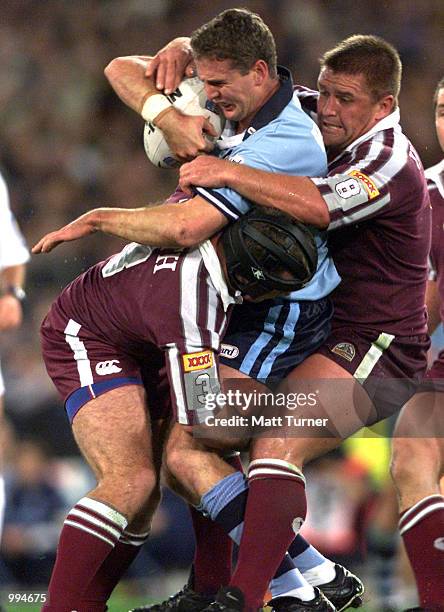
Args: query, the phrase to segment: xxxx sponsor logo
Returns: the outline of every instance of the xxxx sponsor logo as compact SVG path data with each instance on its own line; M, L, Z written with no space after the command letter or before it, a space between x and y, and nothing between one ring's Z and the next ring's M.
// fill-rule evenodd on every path
M185 372L207 369L212 367L214 362L213 351L209 351L197 352L199 353L186 354L182 356L184 368Z
M351 362L355 356L356 353L355 348L351 343L342 342L335 345L330 351L342 357L348 361Z
M369 199L373 199L379 195L379 191L374 183L369 177L358 170L354 170L348 174L356 178L363 183L366 190L369 196Z

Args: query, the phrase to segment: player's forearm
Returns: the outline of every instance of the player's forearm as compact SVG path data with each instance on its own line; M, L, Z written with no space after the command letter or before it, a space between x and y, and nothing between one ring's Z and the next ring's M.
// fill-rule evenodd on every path
M277 174L273 174L243 165L233 164L227 170L226 182L227 186L235 190L245 197L261 205L278 208L293 216L303 222L308 223L320 228L324 228L328 226L330 218L328 209L318 189L309 178Z
M145 100L147 96L154 93L158 93L152 80L145 77L145 73L148 61L141 56L129 56L114 58L106 67L104 71L105 75L111 86L122 101L140 115Z
M187 233L187 226L181 216L179 206L170 204L166 206L159 206L147 208L128 209L122 208L99 208L90 212L90 221L95 230L131 241L152 246L163 247L177 247L190 246L190 239Z

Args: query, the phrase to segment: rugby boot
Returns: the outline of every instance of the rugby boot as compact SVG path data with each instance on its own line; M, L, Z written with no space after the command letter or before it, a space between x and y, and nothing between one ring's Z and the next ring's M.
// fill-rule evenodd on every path
M203 612L244 612L245 608L245 599L243 593L239 588L232 586L225 587L221 587L218 592L215 601L205 608ZM257 612L262 612L263 608L259 608Z
M128 612L200 612L210 604L214 600L214 596L206 596L196 592L187 584L180 591L161 603L138 607L131 610Z
M345 568L339 564L335 564L336 577L331 581L324 584L318 585L318 587L329 601L334 605L338 612L341 612L351 607L356 608L360 607L363 602L362 597L364 593L364 586L360 579Z
M308 601L304 601L296 597L287 596L277 597L270 600L267 604L273 612L300 612L304 611L323 612L335 612L336 610L335 606L327 599L317 587L314 587L315 595L314 599Z

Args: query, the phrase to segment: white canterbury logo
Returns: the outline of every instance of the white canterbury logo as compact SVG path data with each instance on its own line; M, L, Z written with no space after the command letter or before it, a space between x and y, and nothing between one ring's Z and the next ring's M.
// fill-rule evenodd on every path
M435 539L434 544L433 544L436 549L444 551L444 537L438 537L440 538Z
M121 372L123 369L116 365L119 363L119 360L115 359L97 363L95 370L98 375L102 376Z

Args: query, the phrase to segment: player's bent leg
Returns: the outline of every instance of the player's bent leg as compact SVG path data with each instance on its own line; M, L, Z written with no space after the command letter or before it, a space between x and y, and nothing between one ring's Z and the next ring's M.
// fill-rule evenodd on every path
M89 584L82 598L80 609L103 609L116 586L138 554L149 536L152 518L159 504L161 496L159 483L145 505L136 515L123 532L117 544L104 561ZM163 446L169 426L167 419L157 419L152 421L152 439L153 461L156 473L160 473L162 458Z
M169 485L190 503L196 506L200 503L201 497L218 482L227 476L237 471L222 459L219 451L207 448L199 439L194 438L191 429L176 423L173 426L167 441L164 460L166 469L169 473Z
M73 433L80 450L96 476L97 485L88 495L97 500L116 507L130 522L155 489L157 479L153 463L153 457L151 445L151 426L143 388L139 385L127 385L110 391L87 403L76 415L73 422Z
M278 391L285 393L311 393L316 391L317 403L313 406L299 406L294 415L301 418L295 425L276 432L276 438L258 438L253 441L249 474L249 491L244 530L238 566L231 582L245 593L255 593L255 599L249 605L256 605L262 589L267 586L280 560L304 521L306 512L305 481L302 472L304 463L336 447L344 437L362 425L360 415L348 408L355 400L356 394L362 393L364 402L369 400L361 388L356 390L352 376L345 370L322 355L312 355L301 364ZM345 379L348 384L343 386L339 401L331 379ZM253 572L248 566L248 559L257 558L259 554L261 559L259 581L257 570ZM327 424L313 431L306 425L316 418L327 419ZM361 583L359 589L352 597L359 597L363 590ZM343 418L344 406L348 409L347 418ZM336 578L336 572L325 583ZM259 532L262 539L256 538Z
M444 598L444 514L444 499L439 484L444 465L444 437L436 438L432 437L435 432L442 434L442 418L440 419L444 397L443 393L418 393L404 408L398 420L393 440L392 475L399 493L400 505L400 516L399 527L416 580L421 605L425 608L435 609L436 606L443 606Z
M81 451L97 478L97 486L87 495L79 501L69 513L64 523L59 542L56 561L50 581L47 603L43 610L62 612L73 610L79 605L91 581L102 564L115 547L127 526L148 503L155 490L157 480L150 440L151 431L143 387L136 385L129 385L109 391L86 403L75 416L73 424L74 435ZM101 604L93 609L105 610Z
M439 481L443 471L444 461L444 437L438 437L443 426L439 424L439 399L444 403L444 395L432 393L419 393L411 399L401 412L394 431L392 445L391 474L398 492L400 511L402 512L427 496L440 493Z
M231 576L232 550L232 540L218 523L205 516L190 504L189 508L192 520L196 544L193 564L188 582L183 588L168 599L158 604L142 606L135 609L131 612L160 612L164 611L195 612L202 610L213 601L217 592L221 586L228 585ZM224 455L224 460L238 473L243 474L242 464L237 453L230 453L229 457ZM176 492L181 493L180 485L170 474L166 477L168 483Z
M294 527L297 521L301 525L305 517L306 503L302 466L308 461L336 447L344 437L351 434L362 426L362 415L372 408L366 394L347 371L322 355L312 355L299 366L278 390L284 393L307 393L315 392L318 399L315 406L299 407L295 415L300 418L294 428L285 427L281 437L272 438L260 438L253 441L249 478L249 494L246 519L250 525L251 533L249 539L245 536L242 541L245 553L241 572L234 576L232 582L245 592L256 577L248 570L247 559L259 555L254 534L274 534L270 542L260 542L266 550L277 549L277 533L266 526L279 524L282 531L280 548L284 549L285 539L292 538L290 528ZM344 609L350 605L360 605L363 588L360 580L337 567L318 554L309 569L314 574L312 570L315 565L323 566L323 576L315 576L318 584L330 585L329 596L336 597L339 609ZM305 424L316 418L324 419L325 426L312 430ZM266 568L269 575L275 559L270 556L265 564L262 556L261 570ZM332 378L342 383L340 393L333 387ZM356 407L357 397L360 405Z

